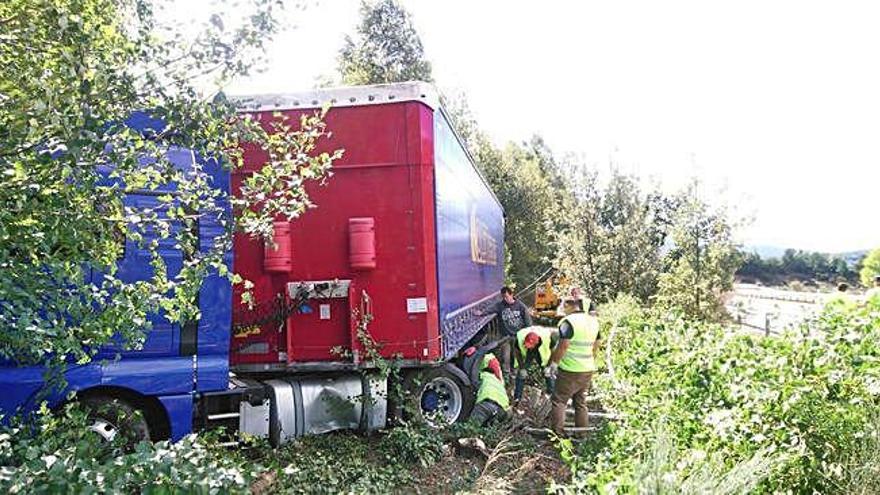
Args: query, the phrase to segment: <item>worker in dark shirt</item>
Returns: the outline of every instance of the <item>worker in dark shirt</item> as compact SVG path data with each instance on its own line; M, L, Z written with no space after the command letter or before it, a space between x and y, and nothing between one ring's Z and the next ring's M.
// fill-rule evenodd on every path
M520 301L515 298L513 291L510 287L504 287L500 290L502 298L492 311L497 314L501 325L501 335L506 338L499 346L497 350L498 356L505 374L512 377L511 368L513 360L512 356L515 344L514 340L519 330L532 325L531 317L526 306Z

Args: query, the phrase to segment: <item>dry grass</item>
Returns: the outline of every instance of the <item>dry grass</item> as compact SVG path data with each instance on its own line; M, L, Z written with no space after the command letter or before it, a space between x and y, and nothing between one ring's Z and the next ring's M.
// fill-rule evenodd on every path
M501 440L489 454L487 459L479 476L473 485L472 489L462 493L470 494L491 495L515 492L517 486L528 474L533 473L541 460L548 456L541 454L526 456L523 449L515 447L511 435ZM510 470L511 465L517 465L514 469Z
M872 422L865 434L860 450L851 456L846 465L846 480L841 492L856 495L872 495L880 493L880 417L876 417Z

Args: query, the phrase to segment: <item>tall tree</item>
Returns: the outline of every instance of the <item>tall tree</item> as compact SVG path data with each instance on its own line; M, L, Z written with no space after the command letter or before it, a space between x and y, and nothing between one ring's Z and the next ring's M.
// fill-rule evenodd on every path
M344 84L357 85L400 82L416 80L433 82L431 65L425 58L422 42L412 22L410 14L395 0L374 0L361 3L361 22L354 37L346 36L345 43L339 54L339 71Z
M660 271L660 250L662 237L659 233L664 227L655 223L657 218L648 197L641 192L637 179L614 171L603 198L600 214L601 223L608 234L606 247L607 253L606 275L609 299L616 297L620 293L630 293L645 301L656 289L658 272Z
M589 169L580 162L572 165L570 182L573 192L574 204L566 214L567 226L558 232L556 243L558 247L554 263L558 270L575 284L583 288L591 298L602 301L606 299L606 290L603 273L603 247L606 242L605 232L600 223L600 208L602 197L596 172Z
M716 320L722 318L725 313L721 299L722 294L732 288L734 275L740 260L732 235L733 228L723 207L713 207L698 195L698 184L695 180L679 195L677 207L674 213L671 239L674 245L666 257L666 268L660 276L656 302L662 307L681 309L689 317L704 320Z
M478 158L483 149L494 149L493 144L480 127L478 122L473 113L466 95L463 91L459 90L446 91L442 96L442 105L453 127L465 146L480 166Z
M599 190L597 173L584 170L574 173L579 179L572 182L577 192L578 201L563 239L559 240L560 250L556 262L560 269L581 286L596 300L609 301L621 293L631 293L646 302L656 289L658 274L661 268L660 248L663 243L667 226L664 221L665 213L657 208L665 208L665 203L657 200L657 194L644 194L637 179L613 169L607 185Z
M276 1L251 0L230 5L221 3L196 34L158 23L155 8L174 8L170 2L139 0L6 0L0 4L0 205L0 358L26 362L61 361L70 356L84 362L117 331L134 344L150 329L147 315L160 312L173 322L199 318L194 301L203 276L216 271L239 283L222 259L231 242L232 222L222 205L231 199L237 211L238 227L251 235L270 235L275 215L296 216L310 205L302 181L320 177L338 154L313 154L314 144L323 134L323 123L313 116L300 123L277 122L266 126L237 114L234 104L201 91L205 87L218 87L237 75L246 74L261 58L262 48L278 29ZM239 199L225 197L199 165L185 171L173 165L167 151L182 147L231 167L241 164L241 144L246 141L266 150L266 165L248 180ZM116 262L123 250L125 237L150 252L152 273L147 280L125 280L118 275ZM158 194L155 208L122 208L122 197L133 190L156 190L174 183L175 194ZM201 216L213 215L229 227L205 247L192 233ZM159 243L179 246L187 261L178 273L171 273L158 252ZM150 130L136 131L125 123L137 109L151 118Z

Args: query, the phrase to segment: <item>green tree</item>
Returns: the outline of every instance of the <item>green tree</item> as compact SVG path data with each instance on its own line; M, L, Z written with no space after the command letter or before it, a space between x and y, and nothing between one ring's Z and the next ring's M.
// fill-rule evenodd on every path
M859 276L862 285L866 287L873 287L875 277L880 276L880 248L871 251L866 255L862 261Z
M601 302L612 300L620 293L632 294L645 302L656 292L657 278L662 267L660 249L666 238L668 207L657 192L645 194L637 178L613 169L606 186L600 190L596 172L582 166L574 169L572 183L577 201L569 218L570 222L558 244L560 248L556 262L558 267L576 283L585 288L591 297Z
M596 172L587 168L583 163L573 163L570 170L571 176L570 182L574 195L574 206L565 214L569 224L558 233L556 243L558 247L554 263L557 268L575 284L583 288L590 297L602 301L606 300L606 295L603 273L603 254L606 241L605 232L600 223L600 208L602 197Z
M834 257L830 259L829 273L830 272L832 278L840 278L851 279L853 274L846 261L846 260L840 257Z
M339 54L339 70L343 83L353 85L388 83L417 80L429 82L433 81L431 65L425 58L422 42L412 22L410 14L395 0L377 0L372 2L364 1L361 5L361 21L355 37L346 36L345 43Z
M721 300L722 294L733 287L733 277L740 259L732 236L733 228L723 207L712 207L698 195L698 184L695 180L678 196L678 204L673 216L671 239L675 247L665 257L667 266L660 276L656 301L660 307L680 309L688 317L703 320L716 320L722 318L725 312Z
M457 134L480 167L480 155L484 150L498 152L493 144L480 127L468 101L466 94L460 90L451 90L441 95L443 108Z
M782 258L782 266L787 272L792 274L807 275L809 272L808 262L804 252L793 249L786 249Z
M758 278L765 283L783 284L789 279L806 279L833 282L844 280L854 283L859 275L848 264L844 258L821 253L787 249L781 259L777 258L763 259L755 253L740 253L743 262L737 273L739 275Z
M205 92L249 71L261 60L262 47L279 28L276 1L254 0L228 5L220 3L195 36L159 22L153 10L174 5L144 0L8 0L0 4L0 204L0 358L22 362L58 362L71 355L82 363L117 331L134 346L150 328L147 315L161 311L169 320L180 322L200 317L193 302L203 277L214 271L241 283L223 262L223 254L230 246L234 223L222 206L225 193L214 186L201 166L185 172L171 164L167 151L182 147L232 168L241 164L243 141L267 150L265 166L245 181L240 198L232 199L239 229L251 235L270 235L274 216L294 217L310 206L303 182L321 177L339 153L313 153L325 129L318 115L293 124L281 119L264 127L251 118L238 116L234 104ZM152 275L146 280L122 280L115 267L126 238L151 252ZM157 194L159 205L149 208L122 208L122 197L134 189L154 191L175 183L176 194ZM201 216L215 216L228 227L206 247L192 233ZM160 243L179 246L186 261L178 273L171 272L157 252ZM138 109L157 121L148 132L136 132L124 123Z
M657 277L661 267L660 247L665 236L660 233L665 227L655 221L661 216L653 209L648 197L642 193L637 179L614 170L610 181L602 198L600 217L601 224L606 231L605 260L606 300L610 300L622 293L629 293L645 300L656 291Z

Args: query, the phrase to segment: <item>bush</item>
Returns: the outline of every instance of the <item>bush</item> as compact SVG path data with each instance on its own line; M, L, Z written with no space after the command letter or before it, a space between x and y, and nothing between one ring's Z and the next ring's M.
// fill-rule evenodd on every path
M880 493L880 416L876 416L864 432L859 446L852 454L846 463L847 478L842 491L847 494L858 495L868 495Z
M337 433L306 437L274 450L264 443L236 448L219 447L219 432L188 436L176 443L162 442L142 442L132 447L121 435L108 444L89 429L88 412L75 403L55 412L43 409L29 422L16 421L14 425L0 428L0 493L248 493L253 485L264 484L263 489L285 493L386 493L413 482L413 466L427 467L440 461L444 440L440 433L422 426L406 426L393 429L382 435L366 437L350 433Z
M132 449L121 436L109 444L89 430L90 422L86 413L73 403L54 414L43 408L34 421L26 424L19 421L0 430L0 493L167 493L176 491L190 493L246 492L259 467L220 447L214 442L191 435L176 443L162 442L155 443L141 442Z
M389 463L404 465L416 464L427 467L437 462L442 455L443 439L438 432L423 425L411 425L407 424L390 430L383 438L380 444L380 450Z
M685 494L690 495L729 495L750 493L784 460L783 456L770 454L765 449L746 460L729 467L719 455L710 455L698 450L682 450L675 447L671 439L669 426L662 422L653 428L654 440L649 451L643 453L633 465L630 489L640 494L661 495ZM574 493L593 490L589 485L589 480L582 476L575 476L572 485L551 485L551 491L558 493ZM572 452L573 447L569 441L562 440L561 449L568 462L579 462ZM603 487L604 491L615 493L620 487L617 480ZM689 465L691 469L683 470L679 467L683 464Z
M851 458L859 451L880 407L880 300L865 306L831 305L814 321L778 337L758 337L727 331L723 326L694 323L664 314L626 319L628 324L619 328L612 355L617 380L597 379L606 406L624 415L624 422L608 426L606 447L588 463L582 456L572 459L576 484L603 492L633 492L639 487L639 467L657 446L656 424L666 424L672 450L680 452L673 475L676 480L687 479L707 456L728 467L747 462L760 452L785 453L785 458L759 486L757 492L829 493L840 489L850 476Z
M626 327L637 325L645 318L645 314L636 298L628 294L620 294L613 300L599 307L599 315L602 334L607 335L612 327Z
M385 439L366 438L350 433L335 433L303 438L281 448L274 453L280 472L272 491L283 493L386 493L411 481L412 475L408 465L399 463L385 457L383 445ZM394 460L400 460L401 456L395 456Z

